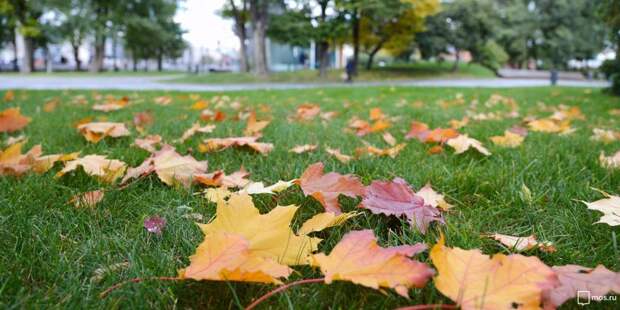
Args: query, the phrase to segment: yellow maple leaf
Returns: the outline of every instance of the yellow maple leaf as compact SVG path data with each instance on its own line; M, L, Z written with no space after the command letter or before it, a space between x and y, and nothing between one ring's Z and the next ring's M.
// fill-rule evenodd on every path
M494 136L490 138L493 143L499 146L511 148L514 148L520 146L523 142L525 138L524 137L520 135L507 130L508 131L505 131L503 136Z
M423 263L407 258L426 249L426 245L420 244L409 246L400 246L384 248L378 245L372 230L361 230L347 233L328 255L321 253L312 256L312 265L319 266L325 277L325 283L329 284L336 280L344 280L375 289L386 287L395 289L398 294L408 298L408 288L417 287L423 287L433 274L432 269Z
M554 287L557 283L557 278L553 270L544 264L536 257L528 257L517 254L510 255L496 254L492 257L483 254L478 250L468 250L446 247L443 234L439 241L431 250L430 257L439 274L434 279L435 285L439 291L454 301L463 309L493 310L500 309L539 309L543 292Z
M326 212L317 214L303 223L301 228L298 231L299 234L308 234L314 232L321 231L327 228L340 225L347 221L348 219L352 218L361 214L362 213L356 212L350 212L344 213L337 215L331 212Z
M448 140L447 143L450 146L455 150L455 154L459 154L463 153L469 149L472 148L484 155L488 156L492 154L483 146L481 142L475 139L468 137L468 135L459 135L458 137Z
M183 269L179 270L179 277L184 279L233 281L258 282L280 284L281 282L278 278L286 277L293 271L288 266L279 264L269 257L262 256L259 252L251 249L251 242L242 235L222 232L214 232L205 236L204 240L198 247L195 254L190 257L190 265Z
M316 250L321 239L295 234L289 226L298 208L297 206L278 206L266 214L260 214L259 210L254 206L251 196L244 194L233 194L228 201L218 200L215 219L211 223L199 225L204 234L208 235L221 232L240 235L249 241L249 249L261 257L268 258L286 265L298 265L307 264L309 255Z

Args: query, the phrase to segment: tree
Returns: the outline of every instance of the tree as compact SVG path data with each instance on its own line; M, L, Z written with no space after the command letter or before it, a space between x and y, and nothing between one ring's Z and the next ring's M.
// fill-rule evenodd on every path
M61 37L67 41L68 41L72 48L74 60L76 64L76 71L81 71L82 63L79 57L79 48L87 37L91 34L90 19L92 13L90 10L91 8L88 1L82 0L53 0L52 4L54 8L59 14L60 24L57 29Z
M44 0L34 0L30 1L26 0L0 0L0 9L12 20L7 23L10 25L14 25L14 29L23 37L24 51L24 57L19 70L24 73L29 73L34 71L34 40L41 35L39 20L43 13Z
M268 10L270 1L268 0L250 0L250 18L253 34L253 47L254 71L257 76L266 76L268 72L266 52L266 32L269 14Z
M249 11L248 0L228 0L224 5L224 6L220 13L223 17L232 18L234 22L234 33L239 38L240 48L239 52L240 66L240 71L245 72L249 72L250 68L248 59L246 42L247 40L247 27Z
M376 54L385 47L394 55L398 55L411 47L415 33L424 30L424 25L425 17L435 13L439 7L439 2L436 0L387 0L383 1L367 1L365 4L365 14L362 14L360 21L361 44L369 56L366 66L367 70L371 68Z

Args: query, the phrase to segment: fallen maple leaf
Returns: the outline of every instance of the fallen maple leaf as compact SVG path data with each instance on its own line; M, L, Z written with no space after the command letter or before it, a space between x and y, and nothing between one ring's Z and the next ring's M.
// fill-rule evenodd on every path
M324 167L323 163L319 162L308 167L298 181L305 195L309 195L315 198L324 207L327 212L331 212L337 214L341 214L341 209L338 203L338 198L340 194L353 198L364 195L365 191L364 187L357 177L350 175L342 175L335 172L330 172L324 175Z
M602 167L610 169L620 169L620 150L613 155L608 157L602 152L601 153L599 157L599 161Z
M159 135L150 135L143 138L136 138L134 141L134 145L148 152L153 153L157 151L155 146L161 145L162 139L163 138Z
M249 116L247 120L247 124L243 134L246 136L261 136L262 134L262 130L268 126L270 122L271 121L267 120L257 121L256 116L256 112L252 111Z
M0 175L5 175L20 176L31 170L32 166L41 155L42 153L42 149L40 145L34 146L31 150L24 154L22 154L22 148L26 141L22 141L11 145L3 151L0 151Z
M127 166L124 162L117 160L111 160L106 158L106 156L96 155L87 155L87 156L66 162L64 168L56 174L56 178L61 177L67 173L77 169L80 165L87 174L99 178L102 182L112 183L124 174Z
M488 236L498 241L510 249L519 252L530 250L534 248L538 248L544 252L552 253L556 251L555 246L550 242L539 242L534 235L532 235L525 237L521 237L496 233Z
M349 281L357 284L376 289L383 287L392 288L401 296L408 297L408 290L413 287L423 287L432 276L434 272L430 267L423 263L412 260L409 257L425 250L427 245L422 244L399 246L384 248L378 245L372 230L361 230L347 233L328 255L321 253L312 256L312 264L320 267L321 271L325 276L325 283L329 284L336 280Z
M603 192L603 193L607 198L595 201L596 202L589 202L581 201L586 205L588 209L602 212L603 216L595 223L604 223L610 226L616 226L620 225L620 197L608 194Z
M146 218L143 223L144 228L150 233L155 233L153 234L161 235L165 227L167 222L165 218L164 218L157 215Z
M440 223L445 223L438 209L434 208L421 197L416 195L405 180L396 177L393 181L373 181L366 189L366 194L360 206L362 208L367 209L376 214L381 214L398 216L406 216L410 221L412 226L415 226L418 230L424 234L431 222L436 221Z
M198 224L206 236L218 233L223 233L240 235L248 241L248 250L263 258L267 258L286 265L298 265L307 264L310 254L317 249L317 246L321 239L295 234L290 227L290 223L298 209L298 206L278 206L266 214L260 214L259 210L254 206L251 196L244 194L233 194L228 201L219 200L217 204L216 215L214 220L207 224Z
M450 139L455 138L459 135L458 131L452 128L445 129L441 128L437 128L433 130L430 130L428 125L424 123L413 121L410 130L405 137L407 139L416 138L420 141L426 143L444 143Z
M14 132L22 129L30 123L31 119L22 115L19 108L10 108L0 112L0 133L5 132Z
M215 138L204 140L204 144L201 144L200 149L201 152L211 152L224 149L235 146L240 147L246 146L262 154L266 154L270 152L273 148L273 144L267 143L257 142L258 137L233 137L229 138Z
M198 161L190 155L182 156L175 151L174 147L167 145L163 145L161 149L154 153L139 166L134 168L129 168L121 183L125 184L129 179L145 176L152 173L156 173L160 180L169 186L173 186L179 184L186 188L190 187L194 175L207 172L207 161Z
M4 97L3 97L5 102L13 101L15 97L14 91L13 90L9 90L4 93Z
M83 193L73 196L69 203L73 203L76 208L94 208L97 204L103 200L104 194L103 190L96 190L92 191Z
M220 170L210 173L202 173L194 175L194 181L200 184L207 186L220 186L228 188L237 187L241 188L244 187L250 183L250 180L246 178L251 174L242 167L237 171L227 176L224 171Z
M89 123L82 124L77 127L78 131L84 136L86 140L92 143L97 143L104 138L108 136L111 137L116 137L129 136L130 133L123 123L101 122L93 122Z
M594 269L576 265L567 265L563 266L553 266L552 268L559 280L559 286L553 288L545 292L545 303L554 307L558 307L568 300L578 297L578 292L589 292L589 296L604 296L610 293L620 294L620 274L609 270L602 265L599 265ZM598 299L592 299L596 301L601 301ZM590 300L586 301L581 301L590 303Z
M46 172L52 168L56 162L65 162L77 159L79 156L80 152L73 152L75 153L61 154L55 154L37 157L32 165L32 170L37 173L41 174Z
M472 148L484 155L488 156L492 154L483 146L481 142L475 139L469 137L465 134L463 135L459 135L458 137L451 139L447 141L447 145L451 146L455 150L455 154L461 154L468 150L468 149Z
M351 160L353 159L353 157L349 155L342 154L340 150L338 149L333 149L328 147L325 149L328 154L333 156L342 163L346 164L347 163Z
M321 109L318 105L314 104L303 104L299 106L298 105L295 115L289 118L289 121L295 120L298 121L310 121L320 114Z
M227 281L259 282L266 283L281 284L280 278L286 278L293 270L286 266L278 263L271 258L261 255L260 251L252 249L252 245L250 240L241 234L221 232L214 232L204 236L204 240L198 247L195 254L190 257L190 265L183 269L179 270L179 278L185 279Z
M441 209L446 211L453 207L452 205L448 204L445 200L444 195L437 193L432 187L430 183L428 183L414 194L424 199L424 204L432 206L432 207Z
M318 145L314 144L307 144L303 145L298 145L289 150L289 152L300 154L307 152L311 152L317 149Z
M134 113L133 119L133 123L137 130L142 133L144 132L146 126L150 125L154 122L154 118L153 114L149 111L146 111L142 112Z
M188 139L197 133L211 133L217 127L214 125L208 125L201 127L199 123L195 122L189 129L184 132L182 136L178 141L181 143L185 142Z
M272 194L272 195L285 190L294 184L294 180L288 181L283 181L281 180L270 186L266 186L261 182L252 182L239 191L239 193L256 194Z
M570 120L562 121L548 118L546 119L541 119L530 121L527 126L533 131L548 133L568 134L574 131L574 129L570 127Z
M522 136L518 134L512 132L508 130L506 130L503 136L494 136L490 137L491 141L495 144L499 146L511 148L515 148L521 145L523 142L525 138Z
M553 270L544 264L536 257L528 257L517 254L508 255L496 254L492 257L483 254L478 250L466 250L446 247L443 234L439 241L432 249L430 255L432 261L438 272L434 280L435 285L439 291L454 301L464 310L473 309L483 310L510 309L539 309L542 299L543 292L554 287L559 283Z
M360 157L365 154L369 154L375 156L388 156L394 158L406 147L406 143L402 143L390 148L382 149L375 147L371 145L367 145L366 147L361 147L356 149L356 157Z
M303 223L301 227L298 231L298 234L306 235L313 232L321 231L327 228L337 226L342 224L348 220L352 218L361 214L357 212L350 212L344 213L337 215L333 213L329 212L326 212L317 214Z

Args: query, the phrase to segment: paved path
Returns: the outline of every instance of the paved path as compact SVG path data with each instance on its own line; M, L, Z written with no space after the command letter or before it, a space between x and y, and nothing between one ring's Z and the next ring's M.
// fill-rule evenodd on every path
M338 83L254 83L244 84L184 84L167 82L166 80L177 76L157 77L77 77L0 75L0 89L87 89L132 90L165 90L188 91L223 91L269 89L302 89L332 87L354 87L387 86L436 87L464 87L473 88L482 87L501 88L524 87L540 87L549 85L548 80L542 79L441 79L394 81L356 82L352 84ZM600 81L576 81L566 80L557 83L561 86L599 88L606 87L608 83Z

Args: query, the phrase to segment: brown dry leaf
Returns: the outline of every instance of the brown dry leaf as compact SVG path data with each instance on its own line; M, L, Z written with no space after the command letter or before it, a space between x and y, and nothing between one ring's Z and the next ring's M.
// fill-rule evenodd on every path
M613 155L608 157L606 157L604 152L601 152L599 159L600 165L605 168L612 169L620 169L620 150Z
M248 249L260 257L267 258L285 265L300 265L307 264L310 254L316 250L321 239L295 234L289 226L298 209L298 206L278 206L265 214L260 214L259 210L254 206L251 196L244 194L233 194L228 201L218 200L215 219L207 224L198 224L205 235L220 233L238 234L248 241Z
M129 136L130 133L123 123L101 122L92 122L77 126L78 131L84 136L86 140L92 143L97 143L104 138L108 136L116 138L116 137Z
M491 141L495 144L499 146L511 148L515 148L521 145L523 142L525 138L522 136L518 134L514 133L509 130L506 130L503 136L496 136L490 137Z
M178 141L178 142L182 143L197 133L211 133L216 127L216 125L208 125L201 127L199 123L195 122L189 129L184 132L182 136Z
M262 130L268 126L271 121L267 120L257 121L256 116L256 112L252 111L249 116L247 120L247 124L243 134L246 136L261 136L262 134Z
M330 155L335 157L336 159L345 164L349 162L353 157L349 155L342 154L340 150L338 149L334 149L327 147L326 150L326 152Z
M568 300L578 297L578 292L589 292L589 296L604 296L610 293L620 294L620 274L609 270L602 265L599 265L594 269L576 265L567 265L563 266L553 266L552 268L559 280L559 286L553 288L545 292L545 304L554 307L558 307ZM592 300L599 301L597 298ZM580 301L586 302L584 299Z
M380 108L372 108L369 112L369 119L373 121L375 121L386 118L386 116Z
M272 258L263 256L260 252L252 249L250 241L241 234L222 232L215 232L206 235L203 241L198 247L195 254L190 257L190 265L183 269L179 270L179 277L183 279L227 281L256 282L264 283L281 284L280 278L287 278L293 270L287 266L277 262Z
M16 143L10 146L3 151L0 151L0 175L4 175L21 176L30 170L35 162L42 154L42 149L40 145L34 146L31 150L24 154L22 154L22 148L26 141Z
M308 152L311 152L317 149L319 145L315 144L306 144L304 145L298 145L289 150L289 152L300 154Z
M242 166L239 170L227 176L224 171L220 170L210 173L203 173L194 175L194 181L205 186L213 186L218 187L231 188L235 187L242 188L246 186L250 183L249 177L250 173L246 171Z
M260 137L231 137L229 138L216 138L208 139L204 140L204 144L201 144L199 150L204 153L205 152L211 152L226 149L233 146L238 147L242 147L246 146L264 155L272 151L274 144L268 143L256 142Z
M30 123L31 119L22 115L19 108L9 108L5 110L0 112L0 133L5 132L14 132L22 129Z
M449 123L450 127L456 130L465 127L469 122L469 117L464 117L460 120L453 119L449 121Z
M459 136L456 138L451 139L447 141L447 145L451 146L455 150L455 154L461 154L468 150L468 149L472 148L484 155L488 156L492 154L483 146L481 142L475 139L467 137L469 136L465 134Z
M9 137L4 143L5 146L10 146L17 143L27 141L27 137L24 135L22 134L16 137Z
M560 121L571 120L579 119L577 120L583 120L585 119L585 115L581 112L580 108L575 106L573 107L569 107L564 105L560 105L559 110L555 111L553 115L549 118Z
M76 208L94 208L97 204L103 200L104 196L104 190L96 190L94 191L87 192L74 196L68 203L73 203Z
M555 247L552 243L548 242L539 242L534 235L523 237L513 236L496 233L487 236L498 241L510 249L519 252L527 251L536 248L538 248L544 252L548 252L551 253L556 251Z
M279 181L269 186L265 186L263 182L251 182L246 185L243 189L238 192L240 194L246 193L249 194L268 194L275 195L275 194L285 190L295 184L295 180L285 181L279 180Z
M159 135L150 135L143 138L136 138L134 141L134 145L148 152L153 153L157 151L156 147L161 145L162 139L163 138Z
M206 109L202 111L200 116L201 120L206 121L212 121L219 122L224 121L226 117L225 113L219 110L215 111L215 112L208 109Z
M348 175L342 175L335 172L330 172L324 175L324 166L320 161L308 167L297 182L301 187L305 195L309 195L313 197L322 204L327 212L331 212L339 215L341 211L338 201L339 194L354 198L365 194L365 188L356 176Z
M112 183L124 174L127 166L124 162L117 160L111 160L106 158L106 156L96 155L87 155L87 156L66 162L64 168L56 174L56 178L61 177L67 173L76 170L80 165L88 175L94 176L104 182Z
M434 273L428 265L408 258L426 249L426 245L422 244L397 246L384 248L379 246L372 230L361 230L347 233L328 255L321 253L312 256L312 265L320 267L321 271L325 276L325 283L329 284L337 280L348 281L378 290L382 287L392 288L400 295L407 298L409 289L414 287L423 288Z
M536 257L528 257L517 254L508 255L496 254L492 257L483 254L478 250L466 250L446 247L443 235L440 240L432 249L430 255L432 261L438 272L434 280L435 285L439 291L454 301L464 310L474 309L481 310L512 309L539 309L542 301L543 292L556 286L558 281L554 271L543 263Z
M190 155L182 156L175 151L174 147L164 144L160 150L154 153L139 166L134 168L129 168L121 183L126 184L129 179L142 177L155 172L161 181L170 186L181 185L186 188L190 187L194 175L199 174L206 173L207 169L207 161L198 161Z
M115 111L120 110L126 107L128 103L128 99L124 100L120 99L122 100L108 100L106 103L93 105L92 109L96 111L107 112Z

